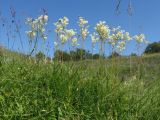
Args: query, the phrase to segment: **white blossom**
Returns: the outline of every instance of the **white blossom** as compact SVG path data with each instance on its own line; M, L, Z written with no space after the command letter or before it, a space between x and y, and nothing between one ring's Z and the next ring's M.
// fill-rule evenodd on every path
M62 22L63 25L66 26L69 24L69 19L67 17L63 17Z
M72 44L71 42L72 46L74 46L74 47L78 45L78 43L77 45L78 40L75 36L72 40Z
M76 35L76 31L72 30L74 29L68 29L70 30L65 30L65 33L68 38L69 39L70 39L74 36Z
M99 38L98 37L98 33L97 35L94 31L94 33L90 35L92 43L95 44L97 41L98 43Z
M80 30L80 35L83 41L84 40L85 40L89 33L87 23L88 25L88 21L83 18L84 17L79 17L78 26L79 24Z
M66 43L68 39L66 35L62 34L60 36L61 44L65 44Z
M85 40L86 38L89 33L89 32L87 28L82 28L81 31L82 39Z
M33 31L27 31L26 33L27 35L30 40L34 39L34 38L36 35L37 34Z
M120 41L119 43L118 41L118 46L117 47L119 51L121 51L125 49L126 43L125 41Z
M130 40L132 39L129 34L129 32L125 32L123 35L123 40L131 41Z
M141 43L145 41L145 35L143 34L138 34L140 35L135 35L134 38L135 39L137 43Z
M78 23L80 27L84 27L87 23L88 25L88 21L83 18L84 17L79 17L79 19Z
M100 40L104 41L104 40L108 39L110 34L110 30L108 26L107 26L105 21L99 21L101 22L97 23L95 29L100 37Z
M53 24L57 27L56 28L55 32L59 33L60 32L64 29L65 29L65 28L69 23L69 19L66 17L62 17L64 18L60 18L56 23Z
M55 32L58 33L59 33L63 30L63 26L57 22L54 24L56 27Z
M122 40L124 36L123 37L123 33L124 31L119 29L119 27L117 28L113 28L115 29L111 31L113 32L112 35L111 34L110 39L116 42L119 40Z
M48 22L48 16L46 15L42 15L38 17L38 21L39 20L41 24L44 24Z
M46 15L43 15L39 16L39 17L35 19L31 18L27 18L26 23L26 24L30 26L30 30L26 32L28 37L31 39L35 39L34 38L38 32L39 34L39 36L44 40L48 39L47 38L47 35L45 33L46 29L45 31L45 25L46 25L48 20L48 16Z

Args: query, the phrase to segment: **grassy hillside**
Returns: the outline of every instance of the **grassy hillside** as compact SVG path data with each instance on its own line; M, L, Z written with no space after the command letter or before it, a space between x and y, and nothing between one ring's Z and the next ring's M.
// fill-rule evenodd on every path
M116 120L156 120L160 119L160 54L145 55L141 58L136 57L128 58L116 58L104 60L100 62L98 60L92 61L93 60L74 62L67 62L61 63L55 62L46 64L43 62L36 63L26 58L21 57L21 55L15 56L15 53L8 52L2 55L0 58L0 119L7 120L11 119L14 120L28 119L35 120L53 120L57 119L62 120ZM12 56L15 59L6 60Z

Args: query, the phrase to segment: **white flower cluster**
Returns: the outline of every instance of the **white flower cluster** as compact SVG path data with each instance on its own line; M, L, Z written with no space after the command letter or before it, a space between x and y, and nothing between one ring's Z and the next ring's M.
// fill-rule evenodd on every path
M85 25L89 24L87 23L89 22L82 17L79 17L79 21L78 22L80 28L81 26L81 28L85 27Z
M78 44L78 40L75 36L72 40L72 43L71 43L73 47L76 47Z
M56 30L55 31L57 34L59 38L62 45L63 45L69 40L70 40L74 43L71 44L76 45L76 40L74 40L78 38L75 38L76 34L77 34L75 30L71 29L67 29L67 25L69 24L69 19L66 17L62 17L64 18L60 18L56 23L53 24L56 26Z
M94 31L94 33L90 35L92 43L93 44L97 43L99 39L98 34L97 35Z
M138 44L139 43L145 42L145 35L143 34L138 34L140 35L135 35L134 38Z
M134 39L138 44L144 43L146 44L149 42L145 40L145 36L144 34L140 34L136 35L133 37L130 36L129 32L122 30L120 26L116 27L111 29L106 23L105 21L99 21L94 28L95 30L96 31L91 34L90 33L91 41L93 46L92 46L93 48L95 44L99 42L101 44L100 47L103 46L103 50L106 42L112 46L114 50L122 51L125 49L127 42L128 42ZM54 46L57 48L59 44L63 45L67 42L70 42L73 47L76 47L78 44L78 39L81 38L83 44L84 41L87 37L89 33L88 28L88 21L83 18L84 17L79 17L78 24L80 28L80 34L77 34L76 30L72 29L68 29L67 27L69 23L69 19L66 17L62 17L64 18L61 18L56 22L54 24L56 28L55 29L58 39L54 42ZM43 39L44 40L48 39L47 38L45 26L47 24L48 20L48 16L46 15L42 15L35 19L31 18L29 18L26 20L26 24L29 25L30 29L30 30L26 32L29 39L32 40L36 37L39 37Z
M123 35L123 40L125 40L130 41L132 38L129 33L130 32L125 32Z
M144 34L140 34L133 37L130 36L129 32L124 32L126 31L122 30L120 26L119 26L115 28L110 29L108 25L107 26L105 21L99 21L96 25L95 29L97 33L97 35L94 31L94 33L89 36L91 36L91 40L93 44L97 43L98 42L103 42L101 43L105 44L105 41L108 40L108 44L110 44L113 48L114 49L119 51L123 51L125 49L127 42L132 41L130 40L135 39L137 43L143 43L147 44L149 42L145 40L145 38Z
M79 19L78 23L80 28L80 33L83 41L84 40L85 40L89 33L87 23L88 25L88 21L83 18L84 17L79 17Z
M118 42L117 48L119 51L123 51L125 49L126 43L125 41L122 41Z
M115 42L119 41L117 40L122 40L123 39L123 35L124 31L120 29L122 28L118 27L117 28L113 28L112 32L112 36L111 34L110 39L114 41Z
M107 26L105 21L99 21L101 22L97 23L95 29L99 36L100 40L100 41L104 41L109 38L110 32L110 28L109 30L108 24Z
M39 34L40 37L44 40L48 39L47 38L47 35L45 33L46 29L45 31L45 25L47 24L48 20L48 16L46 15L42 15L40 16L36 19L31 18L27 18L26 23L26 24L30 26L30 30L25 32L27 33L27 35L30 40L32 40Z
M70 39L74 36L76 35L76 31L72 29L67 30L67 28L65 32L68 39Z
M53 24L57 27L56 28L55 32L59 34L60 33L64 30L69 23L69 19L66 17L62 17L64 18L60 18L56 23Z
M62 45L66 43L68 39L66 35L64 34L60 34L59 39L60 37L61 43Z
M110 44L116 49L118 49L120 51L124 50L126 45L127 41L130 41L132 39L129 34L129 32L125 32L123 29L122 31L120 26L116 27L118 28L114 28L110 31L112 31L112 35L110 36L109 43Z

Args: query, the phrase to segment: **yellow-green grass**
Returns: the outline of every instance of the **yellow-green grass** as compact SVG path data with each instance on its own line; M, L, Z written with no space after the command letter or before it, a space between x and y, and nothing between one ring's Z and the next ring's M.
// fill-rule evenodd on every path
M115 120L156 120L160 119L160 67L159 54L150 55L146 55L142 57L134 57L130 58L126 57L107 59L100 62L99 60L90 60L59 63L61 62L45 63L43 61L36 63L34 61L20 55L16 55L9 52L0 57L0 119L5 120L20 120L24 119L29 120L75 120Z

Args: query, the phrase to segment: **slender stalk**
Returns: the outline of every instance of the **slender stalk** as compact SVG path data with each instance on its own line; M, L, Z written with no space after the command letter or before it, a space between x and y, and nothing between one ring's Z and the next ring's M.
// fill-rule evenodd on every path
M62 65L63 63L63 57L64 53L63 55L63 49L64 45L62 43L62 50L61 59Z
M38 32L37 30L36 39L36 40L33 48L29 55L30 57L36 49L38 41Z
M103 51L103 41L101 39L100 44L100 51L99 62L102 63Z
M44 55L45 53L45 42L46 44L45 39L42 44L42 49ZM46 57L44 57L44 62L46 62Z
M22 39L21 35L18 24L17 23L16 21L15 23L16 29L19 37L20 43L23 51L24 53L24 49Z
M93 54L94 44L92 42L92 65L94 60L93 59Z
M81 62L83 60L83 56L84 44L84 40L82 38L82 42L81 45L82 43L81 52Z

